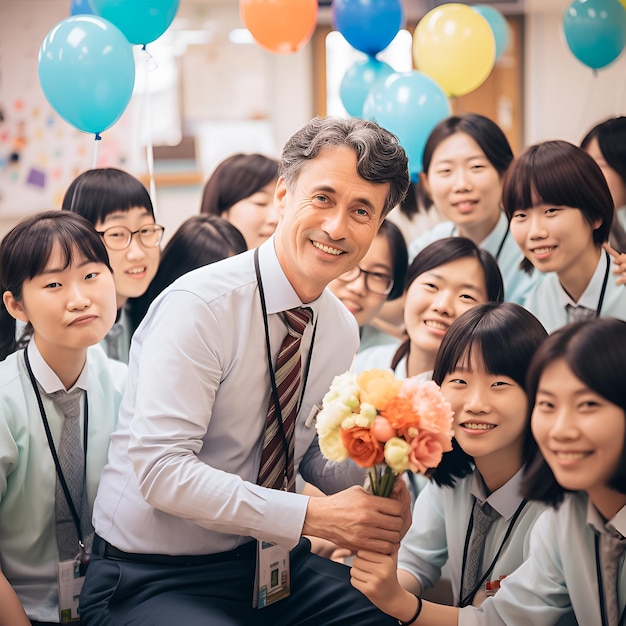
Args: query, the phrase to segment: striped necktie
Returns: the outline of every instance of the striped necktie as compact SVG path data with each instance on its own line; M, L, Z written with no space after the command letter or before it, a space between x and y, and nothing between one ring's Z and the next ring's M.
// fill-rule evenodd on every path
M261 461L257 483L268 488L295 491L295 475L293 463L295 419L297 414L301 377L301 356L300 351L302 336L306 327L312 318L312 311L308 308L297 308L283 312L288 329L288 333L282 343L276 363L275 376L282 418L284 437L281 431L279 420L276 414L273 393L270 397ZM289 459L285 458L285 438L288 443Z

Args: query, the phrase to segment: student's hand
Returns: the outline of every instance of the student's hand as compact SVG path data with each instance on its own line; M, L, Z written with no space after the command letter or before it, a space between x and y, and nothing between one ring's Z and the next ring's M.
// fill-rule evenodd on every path
M309 498L302 534L326 539L345 549L355 552L360 549L369 550L383 554L391 554L395 552L410 523L410 497L403 481L397 481L392 497L386 498L374 496L361 487L355 486L338 493L324 497L313 497Z
M397 552L391 555L385 555L368 551L358 551L350 571L352 585L363 594L376 606L382 611L403 621L408 621L415 613L417 602L415 596L404 589L400 584L397 577Z
M608 242L603 244L603 248L609 253L612 258L614 267L612 271L617 277L616 284L626 284L626 253L620 253L611 247Z

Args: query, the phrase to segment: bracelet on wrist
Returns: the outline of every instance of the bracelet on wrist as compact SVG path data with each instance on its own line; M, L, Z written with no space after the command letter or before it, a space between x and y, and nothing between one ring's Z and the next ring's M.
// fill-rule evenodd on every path
M408 621L402 622L404 621L398 620L399 626L409 626L413 624L417 620L421 613L422 609L422 601L421 597L416 595L416 598L418 602L416 611L413 617Z

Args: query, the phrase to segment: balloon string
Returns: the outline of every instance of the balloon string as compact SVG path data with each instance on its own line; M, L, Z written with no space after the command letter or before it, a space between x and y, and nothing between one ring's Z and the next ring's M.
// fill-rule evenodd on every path
M95 169L97 165L99 142L102 138L99 133L95 133L94 146L92 165L92 169Z
M156 221L157 215L156 189L154 175L154 159L152 138L151 129L151 121L149 83L149 74L155 67L155 63L153 58L144 45L142 49L146 55L145 75L144 104L144 109L146 124L146 157L149 180L149 193L152 201L154 214Z

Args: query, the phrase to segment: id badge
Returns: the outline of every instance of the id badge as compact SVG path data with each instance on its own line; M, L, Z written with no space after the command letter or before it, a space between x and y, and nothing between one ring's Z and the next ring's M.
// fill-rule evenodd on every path
M262 608L290 596L290 571L289 550L272 543L257 540L257 549L256 570L253 603L253 608Z
M81 564L81 559L77 558L69 560L58 562L57 567L59 618L61 623L79 622L78 607L79 596L85 579L85 573Z

